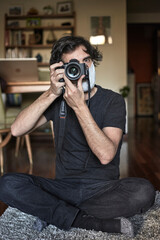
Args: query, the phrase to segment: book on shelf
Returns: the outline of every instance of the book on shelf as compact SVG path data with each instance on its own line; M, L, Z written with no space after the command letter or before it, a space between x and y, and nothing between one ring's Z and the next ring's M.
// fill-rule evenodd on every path
M21 30L15 31L10 31L6 30L5 33L5 44L6 48L8 46L22 46L23 43L24 45L24 35Z
M30 57L29 51L27 49L21 48L20 49L15 47L16 48L8 48L6 52L6 56L4 57L9 58L26 58Z
M5 32L5 46L9 46L10 44L10 33L7 29Z

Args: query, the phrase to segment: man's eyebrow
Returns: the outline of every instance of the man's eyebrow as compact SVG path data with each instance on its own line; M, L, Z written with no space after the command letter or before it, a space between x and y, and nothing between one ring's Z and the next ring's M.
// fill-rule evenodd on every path
M90 59L91 59L91 56L86 56L88 57L83 58L83 61Z

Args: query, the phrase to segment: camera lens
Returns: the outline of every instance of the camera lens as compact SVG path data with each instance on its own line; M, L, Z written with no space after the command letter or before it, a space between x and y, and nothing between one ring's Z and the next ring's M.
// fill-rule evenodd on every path
M79 66L75 64L69 64L66 69L66 76L71 80L78 80L80 76L81 70Z
M74 77L77 76L77 75L79 72L77 68L76 67L73 67L69 68L68 72L70 76Z

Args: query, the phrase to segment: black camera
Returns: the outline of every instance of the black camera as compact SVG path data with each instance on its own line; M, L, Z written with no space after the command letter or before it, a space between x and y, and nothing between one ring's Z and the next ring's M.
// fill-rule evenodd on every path
M89 79L89 73L88 66L84 63L78 63L80 62L76 59L72 59L68 62L70 63L66 63L62 66L55 69L65 68L64 69L65 71L64 72L67 78L72 81L76 81L83 75L85 75L84 79ZM65 80L63 79L58 80L61 82L62 82Z

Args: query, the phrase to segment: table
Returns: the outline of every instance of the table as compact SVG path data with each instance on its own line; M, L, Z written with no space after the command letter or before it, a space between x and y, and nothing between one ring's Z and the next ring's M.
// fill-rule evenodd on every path
M50 85L50 81L36 81L32 82L28 81L29 82L20 81L22 82L7 82L6 88L4 92L5 93L26 93L43 92L49 89ZM2 175L4 171L3 168L4 168L3 163L3 152L2 148L7 145L11 138L11 133L10 126L5 126L1 124L0 125L0 159L1 173ZM29 149L28 153L30 153L29 155L29 159L32 159L31 153L31 148L30 146ZM4 140L2 137L2 134L5 133L7 134ZM28 143L30 145L29 139L28 142L25 143ZM27 151L28 149L28 144L27 146ZM32 160L29 162L32 163Z
M24 93L39 92L43 92L49 89L50 85L50 81L37 81L33 82L27 81L29 82L20 81L22 82L7 82L7 84L6 88L4 92L7 93Z

